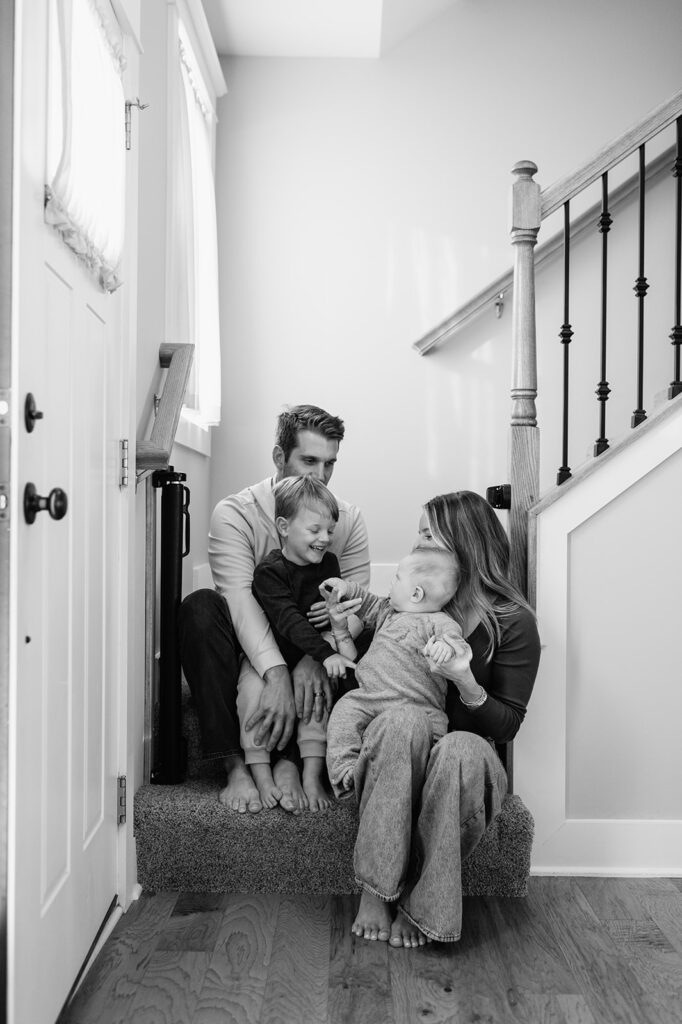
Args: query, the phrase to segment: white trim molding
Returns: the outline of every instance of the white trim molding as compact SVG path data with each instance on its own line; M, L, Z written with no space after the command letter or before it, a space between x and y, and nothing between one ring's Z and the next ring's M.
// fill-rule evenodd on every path
M649 544L663 544L655 535L664 505L669 519L677 500L678 465L682 448L682 403L675 399L675 406L609 459L550 503L542 503L534 524L537 537L537 611L543 648L540 669L526 722L515 744L516 788L536 818L532 870L539 874L682 874L682 802L675 795L673 762L655 785L668 787L667 803L662 814L660 794L647 789L644 781L640 793L611 800L605 793L618 794L618 772L593 736L606 736L608 747L636 778L639 770L646 779L649 757L672 758L676 752L663 749L654 723L674 711L662 695L679 693L680 674L656 672L657 664L668 665L677 640L672 626L660 647L638 631L642 618L658 616L656 595L667 620L680 612L668 598L682 575L682 554L674 536L669 540L670 558L667 567L648 557ZM578 573L575 559L580 529L592 518L618 510L617 501L633 501L639 485L655 488L651 501L644 495L652 520L626 529L619 550L622 554L620 577L628 580L627 592L612 593L610 606L604 601L604 622L595 622L592 634L616 635L603 661L609 661L614 647L624 668L619 684L642 699L618 701L619 689L598 693L589 686L611 667L590 661L589 639L580 628L581 605L596 599L585 591L585 572ZM610 587L596 567L587 584L607 596ZM576 701L582 700L581 723L589 721L590 737L586 740L576 723ZM593 802L601 816L580 814L581 807ZM646 580L636 578L637 564L645 566ZM571 787L577 777L581 778L578 797ZM611 539L597 533L596 546ZM634 551L645 552L638 564ZM602 528L596 519L588 528ZM646 718L647 710L658 717Z

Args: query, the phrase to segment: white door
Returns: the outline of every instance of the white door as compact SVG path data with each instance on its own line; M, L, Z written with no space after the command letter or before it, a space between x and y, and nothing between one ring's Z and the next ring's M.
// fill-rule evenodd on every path
M120 382L127 363L124 289L107 295L42 217L46 158L48 6L43 0L26 0L17 6L17 101L15 127L15 239L13 389L15 408L13 441L12 591L14 611L10 732L9 921L9 1003L11 1024L53 1024L117 892L117 776L122 764L118 722L125 660L124 580L126 571L125 492L119 488L118 445L126 432L128 395ZM31 525L25 521L22 498L29 482L43 498L59 487L69 503L64 518L52 518L49 510L39 511ZM41 416L24 423L24 402L30 392ZM53 511L58 515L60 502L53 497Z

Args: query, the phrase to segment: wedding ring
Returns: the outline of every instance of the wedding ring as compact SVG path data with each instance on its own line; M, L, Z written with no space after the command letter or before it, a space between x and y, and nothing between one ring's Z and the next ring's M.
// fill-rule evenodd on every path
M315 693L314 691L314 698L322 697L323 695L324 694L320 691L316 691Z

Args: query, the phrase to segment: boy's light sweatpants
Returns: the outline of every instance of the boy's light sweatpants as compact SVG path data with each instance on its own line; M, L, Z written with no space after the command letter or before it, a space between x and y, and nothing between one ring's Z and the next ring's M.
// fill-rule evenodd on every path
M257 746L254 742L255 730L245 731L244 725L252 714L257 710L264 685L263 681L252 667L248 659L243 658L240 668L237 692L237 708L240 727L240 740L246 764L270 763L271 756L264 746ZM313 716L308 724L298 721L297 740L299 751L302 758L316 756L324 758L326 753L326 729L329 716L326 709L323 718L317 722Z

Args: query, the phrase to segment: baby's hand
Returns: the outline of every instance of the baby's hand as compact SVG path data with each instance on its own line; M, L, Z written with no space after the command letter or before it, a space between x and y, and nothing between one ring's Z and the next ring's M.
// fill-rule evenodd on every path
M329 603L330 600L340 601L349 590L347 582L339 578L332 577L325 580L319 587L320 595Z
M327 672L330 678L345 678L346 674L346 668L355 668L356 663L340 654L336 653L326 658L323 662L323 666Z
M342 600L349 589L347 582L337 578L330 578L320 585L319 589L326 602L328 615L333 630L347 629L348 619L360 606L362 602L362 597L345 600Z
M444 638L430 637L425 648L423 653L437 665L441 665L448 661L452 656L454 650L449 645Z

